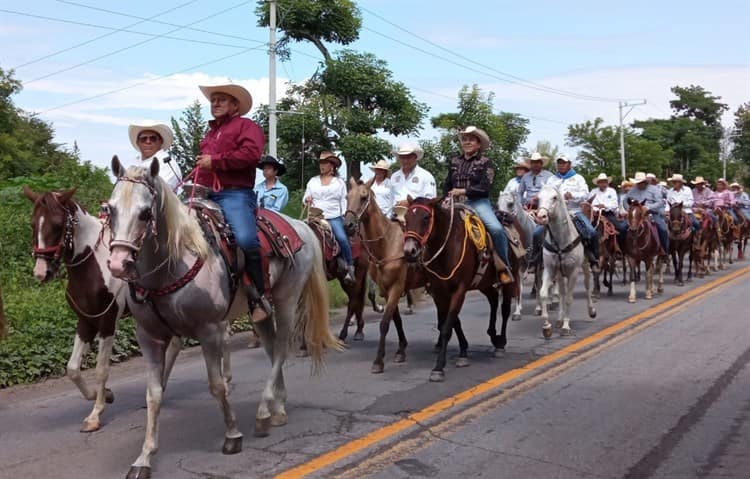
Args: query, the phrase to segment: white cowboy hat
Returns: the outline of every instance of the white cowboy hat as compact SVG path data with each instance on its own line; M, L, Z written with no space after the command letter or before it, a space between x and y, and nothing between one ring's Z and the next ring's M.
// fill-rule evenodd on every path
M513 169L523 169L530 170L530 166L527 161L523 160L516 162Z
M377 170L384 170L388 173L390 173L390 167L388 163L385 159L381 159L376 162L376 163L369 167L374 173L376 169Z
M612 179L611 177L606 175L606 173L600 173L594 180L594 184L598 184L601 181L607 181L608 184L611 183Z
M717 185L719 182L720 184L720 182L725 184L726 185L728 184L727 180L723 178L720 178L716 180Z
M480 143L480 150L485 151L490 145L490 139L486 132L478 127L472 126L468 126L463 130L459 132L459 137L462 137L468 135L474 136L479 139Z
M140 151L137 140L141 132L146 131L154 131L161 137L163 141L161 149L168 150L172 144L173 140L173 134L169 126L159 123L144 123L139 125L133 124L129 125L128 130L129 139L133 147L138 151Z
M678 182L685 183L685 180L682 174L678 174L676 173L667 179L668 182L680 181Z
M339 168L342 163L341 159L336 156L335 154L330 151L324 151L320 153L319 162L327 161L333 164L335 168Z
M571 161L565 154L564 154L557 155L556 160L557 161L562 161L567 163L571 163Z
M535 151L531 156L529 159L529 162L536 161L542 161L543 165L543 166L547 166L550 161L550 158L541 154L541 153Z
M742 185L736 182L734 182L728 186L731 188L737 188L742 189Z
M667 186L667 182L663 181L659 181L658 184L660 186L665 187Z
M416 144L408 143L403 144L399 145L398 149L393 153L397 156L407 156L411 154L416 154L417 162L423 158L424 152L420 145Z
M239 109L238 112L239 116L243 116L249 112L252 107L253 101L251 94L242 86L233 84L224 84L226 85L204 86L199 86L199 88L206 98L210 101L213 93L221 92L231 96L236 99L239 105Z
M650 180L644 172L636 172L634 178L630 178L630 181L634 184L636 184Z
M651 173L646 173L645 177L650 180L652 179L656 179L656 178L655 174Z
M701 176L696 176L696 178L690 182L694 185L703 184L707 184L707 181Z

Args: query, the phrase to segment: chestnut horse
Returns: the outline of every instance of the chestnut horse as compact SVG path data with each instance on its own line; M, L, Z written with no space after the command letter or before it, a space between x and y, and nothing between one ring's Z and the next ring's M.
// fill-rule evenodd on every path
M726 263L733 264L732 251L734 243L739 240L740 235L739 226L735 224L734 220L727 210L723 208L717 208L714 210L718 219L716 226L717 235L719 240L718 253L719 269L726 269Z
M636 303L636 271L641 261L645 264L646 272L646 284L645 299L652 299L654 292L654 267L659 275L659 282L657 292L663 292L663 275L661 269L661 259L662 249L657 234L655 224L650 220L648 209L644 206L645 202L631 201L627 214L628 228L625 244L625 254L628 259L630 270L630 291L628 299L630 303Z
M601 271L602 283L608 288L607 295L612 297L613 278L616 268L617 257L622 255L618 241L618 232L613 223L602 214L600 209L595 210L588 201L581 203L581 210L584 215L588 217L594 227L598 232L600 244L600 254L599 263ZM599 279L599 275L594 275L594 287L593 294L595 298L599 297L601 288Z
M517 295L517 282L501 287L503 298L501 335L496 335L496 326L499 295L496 285L498 277L490 251L477 246L489 243L489 236L478 237L477 231L467 225L467 216L479 221L469 208L454 205L449 199L448 208L441 206L442 199L410 198L405 218L405 239L402 252L408 261L421 264L425 271L429 289L437 310L440 334L438 357L435 366L430 375L430 382L444 381L447 349L452 330L459 322L459 316L467 291L478 290L487 297L490 304L489 326L487 332L496 351L496 356L501 356L507 343L506 329L510 313L512 299ZM457 367L468 365L468 360L462 344ZM511 254L513 276L517 278L518 262Z
M693 239L692 222L688 214L683 211L683 202L670 204L669 217L669 251L674 269L675 280L678 286L684 286L683 275L683 267L685 254L689 254L689 269L687 275L687 281L691 281L692 277L692 252Z
M694 264L696 277L701 278L705 275L710 273L710 264L713 255L715 262L715 270L718 271L718 254L719 242L717 234L716 226L707 212L700 208L694 208L694 215L701 225L700 229L694 233L691 254L692 261Z

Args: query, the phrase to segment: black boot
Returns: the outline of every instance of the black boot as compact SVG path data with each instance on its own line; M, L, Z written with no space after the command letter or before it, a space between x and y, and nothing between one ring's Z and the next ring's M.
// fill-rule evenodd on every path
M264 284L264 276L263 272L261 254L259 249L253 249L244 251L245 259L245 272L250 281L246 288L248 299L248 304L251 314L253 322L259 322L264 320L271 314L272 310L269 302L263 295L265 291Z
M599 274L600 270L599 264L600 260L600 244L598 236L596 236L589 241L590 249L592 255L591 262L591 271L595 274Z

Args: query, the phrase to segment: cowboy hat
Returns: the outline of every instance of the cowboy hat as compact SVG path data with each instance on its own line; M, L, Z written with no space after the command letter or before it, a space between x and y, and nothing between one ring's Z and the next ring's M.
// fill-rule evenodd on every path
M376 163L369 167L371 171L375 172L375 170L382 170L386 171L386 175L390 173L390 167L388 163L385 159L381 159L376 162Z
M330 151L324 151L320 153L319 162L327 161L333 164L334 168L338 168L342 165L341 159L336 156L335 154Z
M665 187L667 186L667 182L663 181L659 181L658 184L660 186Z
M571 161L565 154L564 154L557 155L556 160L557 161L562 161L567 163L571 163Z
M620 185L620 188L627 186L633 186L633 184L632 182L627 180L623 180Z
M696 176L696 178L690 182L694 185L702 184L706 184L708 182L701 176Z
M728 184L727 180L723 178L720 178L716 180L717 185L719 182L720 184L720 182L725 184L726 185Z
M734 182L728 186L731 188L737 188L742 189L742 185L736 182Z
M535 151L528 160L529 162L536 161L540 161L544 164L542 165L546 167L551 160L550 158L536 151Z
M518 161L514 166L514 169L523 169L530 170L530 165L524 160L520 160L522 161Z
M142 131L154 131L160 136L163 142L161 148L165 150L168 150L172 144L173 140L173 134L169 126L159 123L146 123L138 125L134 124L129 125L128 130L129 138L132 145L136 150L140 151L137 142L138 137Z
M678 181L682 183L686 183L685 182L683 175L681 174L674 173L674 174L666 180L669 182L671 182Z
M270 155L265 155L257 165L257 168L262 169L264 166L269 165L273 166L276 170L276 176L282 176L286 172L286 168L284 164L280 163L277 159Z
M656 179L656 178L655 174L651 173L646 173L645 177L650 180L652 179Z
M486 132L478 127L472 126L468 126L463 130L459 132L459 137L470 135L476 137L480 142L480 149L483 151L487 149L490 145L490 139Z
M242 86L233 84L224 84L226 85L204 86L199 86L199 88L206 98L210 101L211 99L211 95L218 92L226 94L237 100L239 108L238 112L239 116L243 116L249 112L252 107L253 101L251 94Z
M397 156L407 156L411 154L416 154L417 162L423 158L424 152L420 145L408 143L405 143L400 145L394 153Z
M636 184L650 180L644 172L636 172L634 178L630 178L630 182L634 183L632 184Z
M606 181L608 184L611 183L612 179L611 177L606 175L606 173L601 173L594 179L594 183L597 184L601 181Z

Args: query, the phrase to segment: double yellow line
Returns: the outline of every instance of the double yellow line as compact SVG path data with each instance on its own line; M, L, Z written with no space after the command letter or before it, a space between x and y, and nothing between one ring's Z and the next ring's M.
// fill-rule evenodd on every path
M574 353L578 353L591 346L624 331L640 322L680 305L686 301L708 292L741 276L750 273L750 265L739 270L716 279L663 302L543 357L522 367L511 370L471 388L432 404L404 418L369 433L362 437L346 443L305 463L290 469L276 476L277 479L301 478L334 464L339 461L362 451L394 436L399 433L433 418L439 414L456 409L460 406L501 387L525 374L539 370Z

